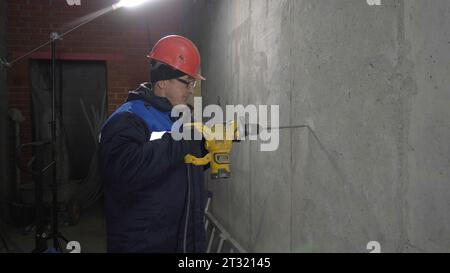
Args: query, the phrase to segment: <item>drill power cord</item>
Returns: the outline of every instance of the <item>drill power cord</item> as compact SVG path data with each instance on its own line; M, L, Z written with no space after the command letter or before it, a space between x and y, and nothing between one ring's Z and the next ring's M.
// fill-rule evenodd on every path
M187 164L187 176L188 180L187 191L187 199L186 212L185 223L183 241L183 253L188 253L186 252L187 238L188 228L190 209L190 198L191 188L190 190L191 185L190 168L190 164Z

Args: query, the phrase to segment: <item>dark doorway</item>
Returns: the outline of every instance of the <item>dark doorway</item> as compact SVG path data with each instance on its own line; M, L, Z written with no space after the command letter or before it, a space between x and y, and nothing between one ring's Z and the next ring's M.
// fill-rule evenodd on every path
M60 172L59 180L81 180L88 176L96 147L96 130L99 117L106 115L106 63L102 61L57 61L57 83L56 110L58 147L59 157L58 168ZM50 139L51 101L51 61L36 60L31 62L31 88L32 100L33 132L34 140Z

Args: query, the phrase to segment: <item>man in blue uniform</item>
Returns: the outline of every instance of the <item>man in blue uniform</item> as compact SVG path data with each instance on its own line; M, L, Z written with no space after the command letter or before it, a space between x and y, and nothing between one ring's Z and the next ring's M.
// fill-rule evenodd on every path
M135 90L130 92L127 101L116 110L103 125L99 140L99 168L104 186L104 191L108 252L204 252L206 248L204 225L204 200L203 168L184 164L184 158L188 153L201 158L204 154L201 141L174 140L171 135L171 127L176 120L170 116L173 107L182 104L186 105L193 92L197 80L205 80L199 73L200 63L200 55L195 45L189 40L181 36L171 35L160 40L148 56L151 61L151 82L142 84Z

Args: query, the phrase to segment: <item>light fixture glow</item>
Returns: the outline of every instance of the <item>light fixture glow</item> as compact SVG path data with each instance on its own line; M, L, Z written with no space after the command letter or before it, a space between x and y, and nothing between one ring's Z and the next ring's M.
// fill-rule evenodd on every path
M149 1L147 0L122 0L113 6L116 8L127 7L134 7L139 5L143 3Z

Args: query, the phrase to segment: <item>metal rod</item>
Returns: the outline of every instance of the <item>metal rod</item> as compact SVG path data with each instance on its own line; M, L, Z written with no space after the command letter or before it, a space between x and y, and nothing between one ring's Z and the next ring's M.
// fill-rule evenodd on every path
M40 171L43 173L44 173L51 167L55 164L55 161L53 161L50 163Z
M8 67L22 59L30 55L53 42L50 40L42 44L36 48L21 56L15 59L10 62L6 61L6 60L2 62L3 65L8 66Z
M288 129L301 128L305 128L309 126L307 125L289 125L291 126L286 126L272 127L268 127L265 129L270 130L277 130Z
M217 253L221 253L221 252L224 242L226 239L222 234L218 235L220 236L220 241L217 249Z
M212 230L208 244L207 250L206 253L210 253L213 241L214 241L215 234L215 230L216 230L214 226L212 229Z
M49 41L46 42L40 45L32 50L17 58L9 62L5 59L1 59L0 63L4 66L9 67L15 63L21 60L37 51L46 46L53 43L56 39L61 39L66 35L70 33L84 25L89 23L98 18L119 8L121 8L117 5L116 4L99 11L93 16L87 20L62 33L62 34L55 37L52 36Z
M288 125L290 126L286 126L274 127L273 128L271 127L266 128L270 130L274 129L276 130L276 129L280 130L287 129L304 128L308 127L308 125L307 125Z
M241 253L248 253L237 241L232 238L226 230L211 213L207 212L206 214L208 218L212 223L214 226L213 230L215 233L215 228L217 227L221 233L233 246L235 248ZM210 251L210 247L209 245L209 249Z
M89 19L83 22L68 30L64 32L60 35L60 38L62 38L66 35L70 33L84 25L89 23L102 16L108 13L117 9L116 5L113 5L103 10L98 11L96 15Z
M209 224L209 222L207 218L205 221L205 226L204 227L205 231L207 231Z
M53 39L59 36L55 33L52 33L51 36L52 40L51 45L51 52L52 86L52 91L51 114L51 127L52 149L52 161L55 163L52 169L52 205L53 227L52 231L54 248L57 250L60 250L60 248L57 236L58 232L58 214L57 185L57 181L56 148L56 43L57 39Z

